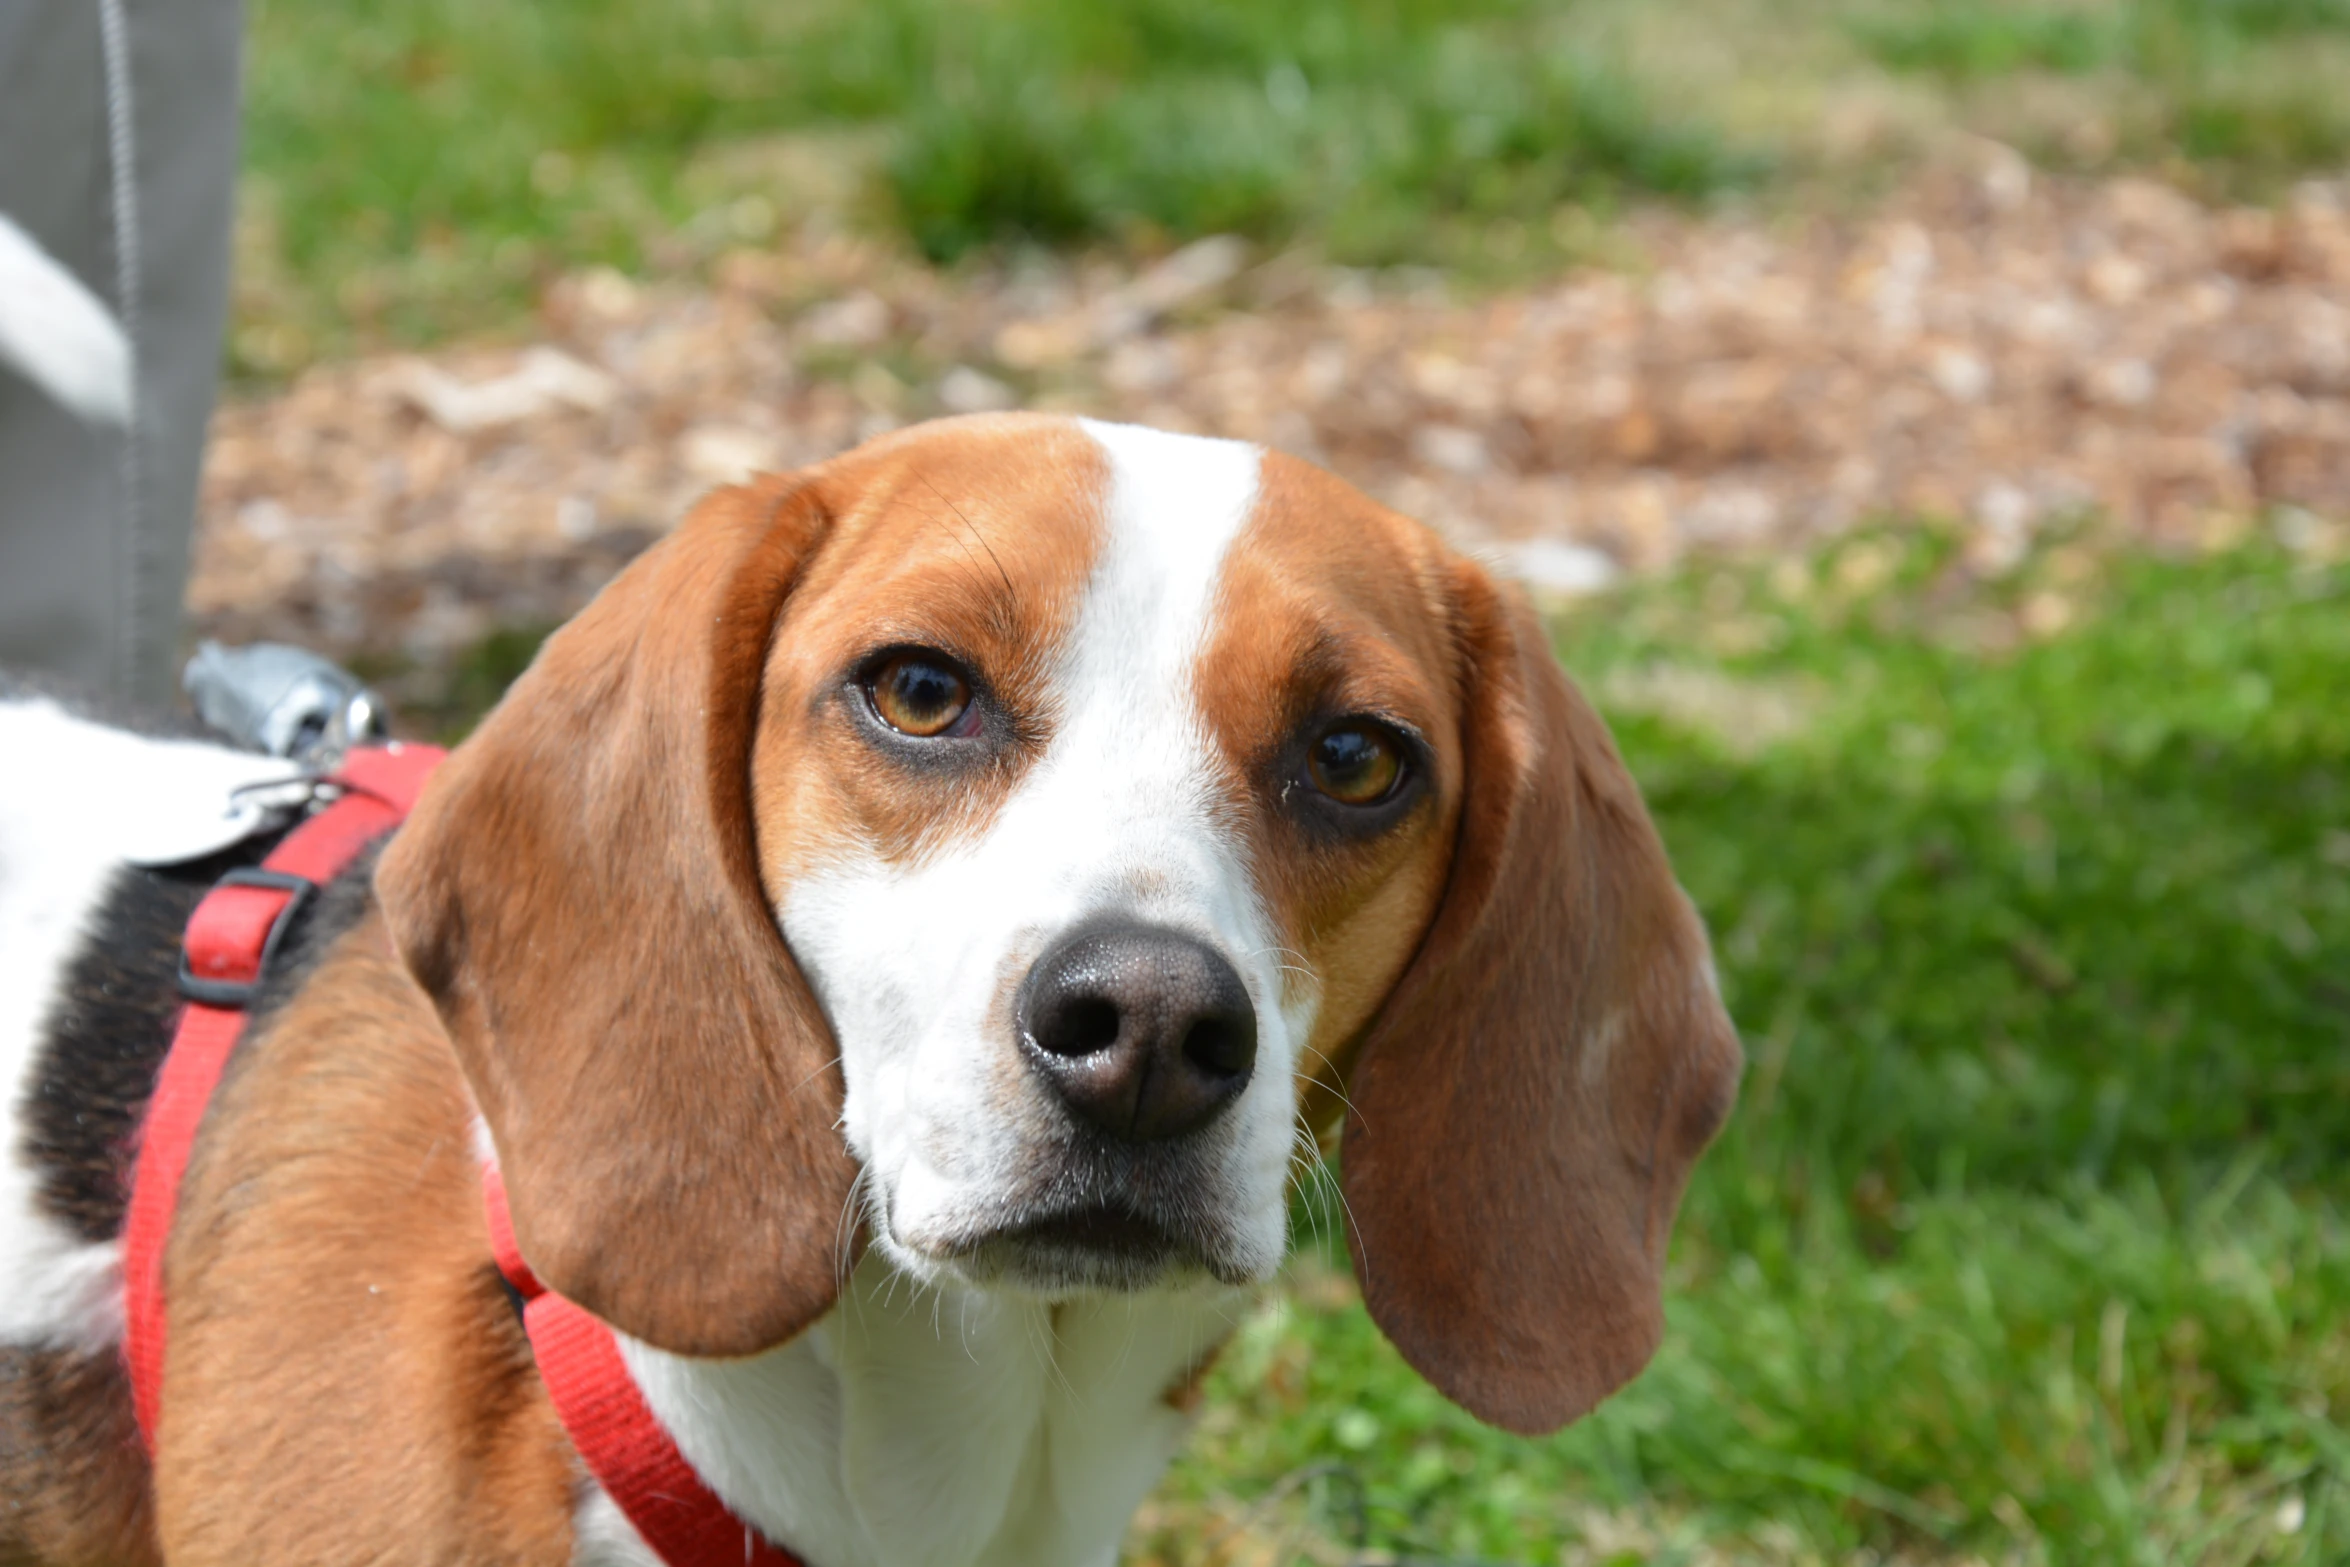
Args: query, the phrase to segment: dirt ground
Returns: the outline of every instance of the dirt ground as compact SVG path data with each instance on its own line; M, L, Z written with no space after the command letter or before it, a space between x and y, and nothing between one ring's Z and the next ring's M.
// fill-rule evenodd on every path
M2350 544L2350 182L2307 185L2278 210L2213 210L2153 182L2054 183L1988 143L1861 218L1649 214L1586 237L1598 263L1535 287L1460 299L1435 275L1350 273L1210 239L1141 270L1039 261L943 276L855 238L813 233L723 258L707 286L641 285L606 272L563 279L544 298L539 342L331 365L276 395L223 408L206 474L191 604L206 635L291 637L337 653L432 668L499 626L560 619L712 483L821 456L932 413L1016 406L1065 409L1252 439L1315 459L1557 592L1583 592L1699 554L1798 548L1880 515L1958 518L1977 569L1997 574L2050 522L2088 512L2111 534L2173 548L2211 547L2265 524L2293 547L2331 555Z

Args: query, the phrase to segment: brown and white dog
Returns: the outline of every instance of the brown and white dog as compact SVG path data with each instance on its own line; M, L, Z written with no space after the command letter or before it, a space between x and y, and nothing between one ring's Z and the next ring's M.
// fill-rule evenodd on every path
M997 417L920 426L801 473L717 492L553 638L370 866L330 888L267 989L197 1143L166 1259L171 1331L156 1461L138 1456L117 1356L123 1163L169 1018L176 930L205 881L243 853L213 841L228 790L276 775L262 758L111 729L23 691L0 703L0 1560L52 1563L650 1562L645 1546L577 1465L491 1263L478 1161L500 1161L521 1247L538 1278L613 1324L644 1397L712 1491L812 1567L1104 1563L1183 1434L1188 1389L1281 1256L1299 1161L1343 1127L1343 1198L1367 1308L1416 1369L1477 1416L1525 1432L1575 1419L1638 1371L1658 1343L1666 1236L1693 1161L1728 1112L1740 1061L1702 933L1602 723L1560 673L1533 612L1429 533L1311 466L1249 446L1050 417Z

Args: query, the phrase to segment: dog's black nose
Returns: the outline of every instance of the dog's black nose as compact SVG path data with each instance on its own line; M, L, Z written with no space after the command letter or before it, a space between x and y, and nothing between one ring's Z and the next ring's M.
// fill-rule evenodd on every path
M1203 943L1168 929L1118 924L1079 930L1046 953L1031 969L1019 997L1019 1028L1030 1060L1075 1115L1098 1129L1128 1140L1152 1141L1177 1137L1205 1125L1241 1093L1252 1075L1257 1043L1256 1013L1241 978L1226 960Z

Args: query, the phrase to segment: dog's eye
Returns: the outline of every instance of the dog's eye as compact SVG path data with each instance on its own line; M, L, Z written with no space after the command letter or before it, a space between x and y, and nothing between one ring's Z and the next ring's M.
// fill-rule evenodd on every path
M941 657L920 652L903 652L887 658L871 675L866 685L874 712L893 729L912 737L929 738L960 730L972 710L970 685L964 676Z
M1312 783L1320 792L1345 805L1373 805L1390 796L1403 773L1402 752L1395 738L1378 725L1354 719L1327 730L1312 743L1307 756L1307 770Z

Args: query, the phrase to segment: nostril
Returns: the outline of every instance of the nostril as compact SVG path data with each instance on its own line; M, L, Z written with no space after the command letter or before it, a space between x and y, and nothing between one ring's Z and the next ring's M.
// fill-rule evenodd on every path
M1231 1077L1247 1073L1253 1065L1254 1047L1250 1032L1229 1019L1209 1016L1194 1023L1184 1038L1182 1050L1186 1059L1204 1073L1217 1077Z
M1027 1029L1032 1046L1052 1056L1074 1061L1106 1052L1117 1043L1127 1023L1117 1000L1103 994L1082 992L1052 997L1031 1015Z
M1122 1017L1115 1003L1103 998L1089 997L1077 1000L1063 1010L1053 1029L1038 1041L1056 1054L1071 1056L1092 1055L1108 1048L1117 1041Z

